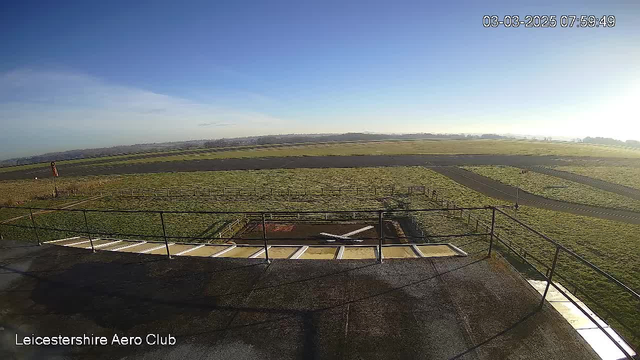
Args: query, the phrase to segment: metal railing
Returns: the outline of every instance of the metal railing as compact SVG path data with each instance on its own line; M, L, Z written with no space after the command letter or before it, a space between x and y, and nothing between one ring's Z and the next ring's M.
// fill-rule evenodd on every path
M178 198L190 197L213 198L242 197L262 198L267 197L290 197L328 196L350 196L354 197L363 196L388 196L405 195L409 196L426 195L427 187L423 185L412 185L404 187L393 185L378 185L374 186L363 186L324 187L318 186L294 187L258 187L254 186L234 187L180 187L158 188L127 188L108 190L59 190L57 195L66 197L75 196L100 196L123 197Z
M377 261L382 262L382 249L386 240L412 240L425 241L435 238L455 238L476 237L488 239L488 257L492 254L498 244L517 255L520 260L533 268L547 283L539 307L544 305L550 288L553 287L570 301L591 321L630 359L632 358L628 351L590 314L564 291L555 278L560 278L565 285L578 289L579 285L557 272L559 254L566 254L576 261L595 271L601 278L627 294L640 304L640 295L632 288L568 248L506 212L503 207L494 206L476 207L461 207L442 199L438 199L447 207L441 208L422 209L318 211L256 211L252 212L234 211L127 210L105 209L65 209L7 206L0 206L0 209L18 209L29 213L17 219L28 219L29 225L0 222L0 238L5 228L20 228L30 230L39 246L43 243L39 231L52 231L83 234L89 238L91 249L95 252L94 239L100 236L112 236L146 238L157 238L163 240L167 251L167 257L171 258L169 240L229 240L240 239L230 230L228 236L221 237L211 236L185 236L169 235L165 222L165 214L184 214L236 216L234 226L243 221L261 223L261 237L248 239L262 241L266 262L271 261L269 254L269 241L304 240L308 237L284 237L270 238L267 223L304 220L345 221L365 220L378 223L379 231L377 237L358 237L359 240L371 240L376 242L377 253ZM466 222L469 229L473 229L475 219L475 230L460 234L429 234L394 236L385 233L384 220L400 218L402 214L410 214L410 221L417 224L420 215L435 212L445 213ZM162 233L161 235L123 233L119 232L92 231L87 215L94 213L142 214L157 216ZM554 253L552 263L548 264L533 254L519 251L515 242L497 234L497 214L504 216L512 223L543 240L547 244L553 245ZM39 226L35 218L41 213L69 212L82 214L84 229ZM618 323L631 335L633 340L638 340L638 330L616 315L608 308L581 289L580 293L584 295ZM540 271L531 261L541 265L545 272ZM474 212L484 212L486 216L473 216Z

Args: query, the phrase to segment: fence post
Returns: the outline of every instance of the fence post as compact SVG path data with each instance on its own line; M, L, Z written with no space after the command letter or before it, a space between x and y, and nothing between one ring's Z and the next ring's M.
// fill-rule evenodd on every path
M383 210L379 210L379 222L380 232L379 236L378 253L378 259L379 263L383 263L382 256L382 246L384 238L383 214Z
M31 221L32 221L32 226L35 236L37 240L38 245L41 246L41 244L36 227L36 226L32 210L32 208L29 208Z
M164 222L163 211L159 211L162 225L163 235L167 252L168 259L171 259L171 256L169 248L168 241L166 233L165 223Z
M552 281L552 280L555 270L560 249L560 247L556 245L556 249L551 269L547 280L548 280L540 305L541 308L543 306L546 299L547 294Z
M94 253L96 252L91 234L89 231L88 223L86 214L86 210L83 209L83 214L87 235L89 238L90 243L93 254Z
M490 235L490 244L489 249L488 256L492 256L491 255L493 244L494 235L495 225L495 220L496 210L494 206L492 209L492 219Z
M266 262L269 263L270 263L270 261L268 251L268 244L266 228L266 224L265 213L262 213L262 221L263 237L265 254Z

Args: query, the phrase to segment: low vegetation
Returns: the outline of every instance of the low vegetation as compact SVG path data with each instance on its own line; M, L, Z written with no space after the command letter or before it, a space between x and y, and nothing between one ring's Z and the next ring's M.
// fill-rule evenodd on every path
M130 154L99 158L100 162L92 163L97 160L93 158L60 161L59 164L78 164L87 163L86 166L93 166L155 162L182 161L209 159L302 156L382 155L427 154L442 154L446 155L465 154L481 154L574 156L624 158L640 158L640 149L626 148L593 144L522 140L468 139L432 139L430 140L408 140L344 143L303 144L299 145L279 147L275 144L263 145L250 145L231 148L215 147L211 149L174 150L170 151L150 153L153 157L142 154ZM49 164L35 164L0 168L0 172L14 171L33 168L44 168Z
M590 177L633 188L640 190L640 167L601 166L556 166L554 169L573 173Z
M606 191L587 185L535 172L531 172L522 173L520 168L506 166L482 166L478 167L464 167L469 170L481 175L521 189L530 193L552 199L595 206L640 211L640 201L635 200L621 195Z

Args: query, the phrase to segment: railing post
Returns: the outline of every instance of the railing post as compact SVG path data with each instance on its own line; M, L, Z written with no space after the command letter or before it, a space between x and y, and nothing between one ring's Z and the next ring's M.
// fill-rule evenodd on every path
M159 211L160 215L163 233L163 235L165 243L168 259L171 259L171 256L168 243L168 239L167 238L165 224L163 215L163 211Z
M86 210L83 209L83 214L87 235L89 238L89 239L91 246L92 252L95 253L96 251L94 247L94 245L91 234L89 231L88 223L86 214Z
M542 302L541 300L540 307L542 307L543 306L546 299L547 294L552 281L552 280L555 270L560 249L560 247L556 245L556 249L551 269L547 280L548 280L544 293L542 297Z
M380 231L379 235L378 254L378 259L379 263L383 263L382 252L382 246L384 239L384 233L383 214L383 210L379 210L379 225Z
M492 219L490 235L490 244L489 249L488 256L491 256L492 249L493 245L494 235L495 230L495 226L496 210L494 206L492 209Z
M38 245L41 246L41 244L36 227L35 220L33 215L32 208L29 208L31 221L32 221L32 228L34 232L35 236L37 240Z
M268 251L268 244L266 228L266 220L265 213L262 213L262 221L263 237L265 254L266 262L269 263L270 263L270 261Z

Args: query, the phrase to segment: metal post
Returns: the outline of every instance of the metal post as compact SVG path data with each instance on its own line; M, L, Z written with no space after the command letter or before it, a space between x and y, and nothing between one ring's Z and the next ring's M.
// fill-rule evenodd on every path
M86 210L83 210L83 215L86 229L87 235L89 238L89 239L91 246L92 252L96 252L92 238L91 234L89 231L88 223L86 214Z
M41 244L36 227L36 226L32 210L32 208L29 208L31 221L32 221L32 227L36 238L39 246L41 246Z
M263 234L264 246L266 262L269 263L270 263L270 261L268 251L268 244L267 237L266 224L265 213L262 213L262 222Z
M379 236L378 253L378 260L381 264L383 262L382 257L382 246L384 239L383 215L383 211L381 209L379 212L379 222L380 232Z
M492 219L490 235L490 245L489 249L488 256L491 256L492 249L493 245L494 234L495 228L495 219L496 211L495 207L493 208L492 209Z
M555 270L556 265L560 249L560 247L556 245L556 251L554 257L554 258L550 272L547 280L548 280L540 305L541 308L543 306L546 299L546 296L550 287Z
M165 225L162 211L160 211L160 216L162 225L163 235L165 243L168 259L171 259L171 256L169 248Z

